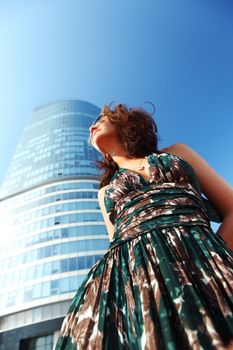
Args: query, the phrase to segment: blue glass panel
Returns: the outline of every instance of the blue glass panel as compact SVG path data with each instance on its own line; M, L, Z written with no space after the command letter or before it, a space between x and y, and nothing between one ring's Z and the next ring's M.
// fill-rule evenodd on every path
M68 278L64 278L62 279L61 279L59 284L60 286L60 293L64 293L69 292L69 287Z
M78 269L86 269L86 264L85 257L78 257Z
M68 270L68 259L63 259L60 261L61 267L60 266L61 272L67 272Z
M94 263L94 259L93 256L86 256L86 264L87 268L88 268L92 267Z
M74 271L78 269L78 259L76 258L70 258L69 261L69 271Z
M69 278L69 290L72 291L76 291L78 287L78 280L77 276L73 276Z
M42 294L41 292L42 297L46 297L50 295L50 282L46 282L42 284Z

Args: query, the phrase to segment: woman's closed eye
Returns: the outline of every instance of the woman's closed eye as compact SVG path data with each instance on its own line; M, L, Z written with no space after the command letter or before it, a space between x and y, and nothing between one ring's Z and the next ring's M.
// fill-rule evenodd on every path
M96 119L93 121L92 126L95 126L96 124L100 124L98 123L103 119L104 115L103 113L99 115L98 115Z
M94 130L99 128L99 127L104 121L105 120L101 119L98 121L94 124L93 123L89 129L89 130L91 134Z
M93 125L94 128L95 126L95 128L99 126L101 124L106 120L106 118L104 119L100 119L98 122Z

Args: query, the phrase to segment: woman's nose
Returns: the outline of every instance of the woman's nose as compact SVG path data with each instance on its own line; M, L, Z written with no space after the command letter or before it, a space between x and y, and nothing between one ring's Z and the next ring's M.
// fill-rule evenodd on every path
M93 129L94 131L95 126L93 125L91 125L89 129L90 134L92 131Z
M92 125L91 125L89 129L90 133L91 133L96 129L98 128L98 125L96 124Z

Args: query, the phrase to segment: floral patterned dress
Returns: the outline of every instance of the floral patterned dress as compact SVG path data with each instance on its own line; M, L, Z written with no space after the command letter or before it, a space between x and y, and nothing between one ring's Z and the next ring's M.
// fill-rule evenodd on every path
M212 231L209 219L201 198L200 188L194 171L190 164L180 157L168 153L158 152L147 157L149 165L150 179L146 179L136 172L122 167L116 172L106 190L105 203L110 218L116 229L107 252L91 269L76 294L63 323L56 350L122 349L139 350L224 349L226 344L233 339L233 254L222 239Z

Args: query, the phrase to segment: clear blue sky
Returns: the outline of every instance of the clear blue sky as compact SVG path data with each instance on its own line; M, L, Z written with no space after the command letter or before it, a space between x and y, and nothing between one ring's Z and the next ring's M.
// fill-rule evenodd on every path
M90 0L38 0L9 0L0 2L0 149L1 153L0 174L0 183L3 178L26 121L34 108L49 102L63 98L85 99L99 106L113 101L125 103L130 106L148 106L143 103L148 100L154 103L156 107L155 117L158 125L161 141L159 146L164 147L176 142L186 143L203 156L227 181L233 185L233 163L232 158L233 144L233 5L231 0Z

